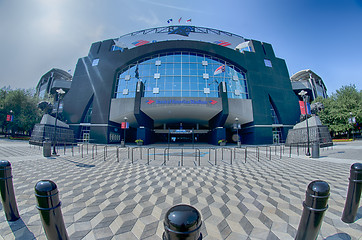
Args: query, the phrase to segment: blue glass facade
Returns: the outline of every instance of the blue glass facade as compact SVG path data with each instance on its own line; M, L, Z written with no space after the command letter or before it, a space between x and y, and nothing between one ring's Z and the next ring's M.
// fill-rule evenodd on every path
M117 73L117 77L114 98L135 98L136 83L140 79L145 85L145 93L144 97L218 97L218 86L220 82L226 82L228 95L228 98L245 99L249 98L246 81L245 73L235 66L221 59L209 55L190 52L169 52L171 53L158 54L129 65ZM221 70L217 71L218 67Z

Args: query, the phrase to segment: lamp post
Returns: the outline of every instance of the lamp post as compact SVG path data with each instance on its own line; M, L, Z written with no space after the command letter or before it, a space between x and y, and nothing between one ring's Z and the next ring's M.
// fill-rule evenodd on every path
M13 134L13 130L11 122L13 121L13 110L10 110L10 119L9 120L10 124L11 136L15 135Z
M309 133L308 118L307 103L306 103L308 96L306 91L303 90L297 94L301 96L302 96L304 104L305 113L306 119L307 135L307 151L306 156L310 156L310 144Z
M56 150L56 131L58 115L60 102L60 96L66 92L61 88L60 88L56 90L58 97L58 101L56 113L54 128L54 140L53 151L52 155L57 155Z
M353 126L355 122L355 120L353 116L353 114L354 113L350 112L350 116L351 130L353 137L353 141L354 139L354 137Z
M239 126L238 128L238 122L239 120L236 116L235 118L236 125L237 135L237 146L239 146L239 139L238 130Z
M126 117L124 117L125 124L124 133L124 144L126 144L126 136L127 122L128 118Z

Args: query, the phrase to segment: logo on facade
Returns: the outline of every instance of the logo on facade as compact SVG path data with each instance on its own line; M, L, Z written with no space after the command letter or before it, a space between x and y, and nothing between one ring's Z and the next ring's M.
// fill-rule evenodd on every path
M156 101L151 100L147 100L146 102L147 104L151 104L155 102Z
M231 43L221 40L213 42L218 45L226 47L227 46L231 45Z
M140 46L148 43L150 42L146 40L139 40L132 43L132 44L136 46Z
M175 29L170 31L168 34L175 34L187 37L189 36L190 32L195 31L194 28L195 27L189 26L180 26Z

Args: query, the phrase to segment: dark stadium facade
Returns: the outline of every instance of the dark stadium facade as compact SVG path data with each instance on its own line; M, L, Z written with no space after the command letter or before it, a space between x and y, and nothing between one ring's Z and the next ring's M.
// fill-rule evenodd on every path
M87 56L79 59L75 69L70 89L63 99L64 107L63 113L67 123L73 129L77 139L87 139L96 143L120 143L125 137L127 142L133 142L137 139L142 139L145 144L160 142L199 142L215 144L224 139L230 143L240 140L244 144L267 144L285 141L288 132L299 119L298 97L293 92L285 60L276 57L270 44L245 38L231 33L214 29L192 26L166 26L138 31L116 38L93 43Z

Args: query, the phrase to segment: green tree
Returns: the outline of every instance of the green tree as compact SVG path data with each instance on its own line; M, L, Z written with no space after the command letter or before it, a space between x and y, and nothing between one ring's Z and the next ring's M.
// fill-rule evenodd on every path
M18 89L17 90L1 89L0 96L1 102L0 117L1 121L0 123L3 130L8 129L12 129L12 132L18 132L30 134L35 124L39 122L41 117L40 110L37 108L38 98L33 95L30 90ZM11 122L6 121L6 116L10 114L11 111L13 116L13 121Z
M356 130L358 125L360 125L362 121L362 92L357 90L356 85L350 85L348 86L343 86L329 97L330 98L324 99L319 97L313 102L321 102L324 106L324 110L318 113L319 116L323 124L328 126L330 131L333 133L349 133L353 130ZM352 125L349 121L350 117L355 117L357 124Z

